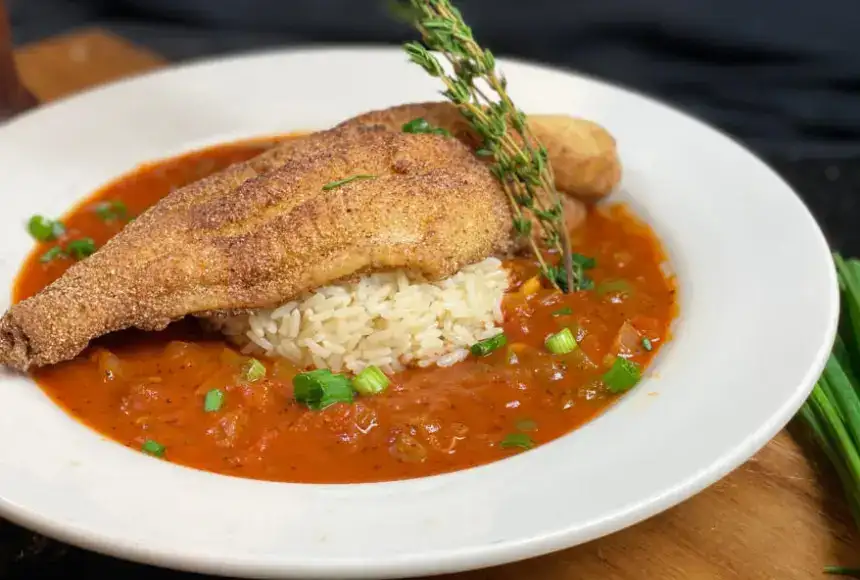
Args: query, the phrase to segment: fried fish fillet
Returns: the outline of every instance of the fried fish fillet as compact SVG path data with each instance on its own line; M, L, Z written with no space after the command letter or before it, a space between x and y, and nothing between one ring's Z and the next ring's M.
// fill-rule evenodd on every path
M530 114L528 118L528 125L535 136L547 149L549 160L555 174L556 189L583 201L592 202L603 198L613 190L621 179L621 166L614 138L601 126L591 121L564 115L542 115ZM399 132L404 124L417 118L424 118L431 126L445 129L474 150L481 145L480 139L454 105L447 102L427 102L397 106L382 110L368 112L341 123L338 127L379 126Z
M464 143L449 138L355 127L336 129L312 135L173 192L143 214L92 256L72 266L63 276L36 295L11 307L0 320L0 363L21 370L71 359L83 350L93 338L130 326L153 331L187 315L260 308L281 304L304 291L372 271L401 269L433 279L448 277L465 265L513 249L510 207L499 183Z

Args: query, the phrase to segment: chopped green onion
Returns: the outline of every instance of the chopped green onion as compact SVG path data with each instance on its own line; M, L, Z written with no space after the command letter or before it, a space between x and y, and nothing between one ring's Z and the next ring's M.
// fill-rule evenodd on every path
M641 369L637 363L621 357L617 357L614 361L612 366L603 376L603 381L611 392L616 393L621 393L630 389L640 381L641 377Z
M424 133L428 132L431 128L430 124L423 118L419 117L408 122L402 125L402 131L408 133Z
M353 380L353 386L355 390L361 394L366 396L378 394L384 391L388 386L390 382L388 378L378 367L371 365L362 370Z
M57 258L65 257L66 255L63 249L59 246L55 246L43 254L40 258L40 263L47 263Z
M46 242L55 240L65 232L65 227L60 221L52 220L40 215L35 215L30 218L27 227L28 231L33 238L41 242Z
M68 243L66 247L66 251L77 260L83 259L93 254L97 249L94 240L90 238L82 238L80 239L74 240Z
M486 356L497 349L503 346L508 342L504 333L500 333L492 337L480 341L471 346L470 351L474 356Z
M362 174L358 174L343 179L330 182L323 186L322 189L324 191L328 191L349 183L356 180L365 179L372 179L376 177L376 175Z
M354 392L350 380L344 375L331 373L328 369L318 369L296 375L293 380L294 394L296 401L305 405L312 410L321 410L339 402L349 403L353 401Z
M223 405L225 396L223 391L219 389L212 389L206 393L204 400L204 412L216 412L220 410Z
M451 137L451 133L444 128L434 127L427 121L423 118L416 118L402 125L401 130L406 133L421 134L434 134Z
M243 372L244 379L250 382L255 382L265 377L266 375L266 368L259 360L251 358L244 367Z
M646 337L642 338L641 343L644 349L649 352L653 350L653 346L651 341L649 338Z
M545 342L546 349L555 354L567 354L577 349L578 347L572 332L569 328L565 328L560 331L548 337Z
M95 213L104 221L111 221L126 218L128 213L126 204L119 200L113 200L111 201L104 201L99 203L94 206Z
M561 316L572 315L573 311L571 307L565 307L560 309L553 312L552 315L555 317Z
M534 441L527 435L523 433L512 433L505 436L499 445L503 448L513 448L530 449L534 447L535 445Z
M528 419L523 419L516 422L515 426L516 426L517 430L522 431L533 431L537 429L537 424L534 420Z
M162 445L154 440L148 439L143 444L141 448L143 452L156 457L163 457L165 453L166 448Z
M624 293L629 294L632 290L630 283L622 279L617 280L613 280L600 283L596 289L597 294L602 296L609 293Z

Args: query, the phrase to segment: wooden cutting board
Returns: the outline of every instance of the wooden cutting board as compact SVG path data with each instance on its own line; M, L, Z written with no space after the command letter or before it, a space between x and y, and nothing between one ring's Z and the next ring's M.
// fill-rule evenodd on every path
M602 539L558 553L502 567L447 576L448 580L639 580L758 579L803 580L820 577L826 564L859 565L858 538L836 479L826 462L819 460L814 449L784 430L751 460L717 484L679 506L638 525ZM104 31L93 29L22 47L15 54L23 81L42 102L54 100L97 85L164 66L164 59ZM635 474L631 474L631 485L635 485Z

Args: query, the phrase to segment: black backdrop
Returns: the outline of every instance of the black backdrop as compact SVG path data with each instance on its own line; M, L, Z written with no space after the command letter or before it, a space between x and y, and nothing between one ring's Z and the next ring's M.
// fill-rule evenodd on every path
M817 216L837 250L860 256L860 207L856 198L860 192L860 3L853 0L457 0L480 41L499 54L538 60L584 71L655 95L710 121L750 146L792 183ZM388 18L384 0L7 0L11 5L14 38L22 44L84 25L100 25L176 60L256 48L325 42L400 42L409 36L409 30ZM10 525L0 523L0 574L23 578L143 573L145 569L39 541Z

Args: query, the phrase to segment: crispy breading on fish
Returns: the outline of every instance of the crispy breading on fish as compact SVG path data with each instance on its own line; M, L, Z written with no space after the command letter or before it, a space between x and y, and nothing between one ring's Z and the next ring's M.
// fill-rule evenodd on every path
M530 114L527 119L528 125L535 136L547 149L550 163L554 171L557 189L586 202L596 201L611 193L621 179L621 163L617 152L615 139L601 126L591 121L564 115L546 115ZM417 118L424 118L431 126L443 128L473 149L478 148L481 144L480 138L454 105L448 102L428 102L403 105L366 113L343 122L337 127L379 126L399 132L404 124Z
M466 145L452 138L377 130L340 129L314 134L175 191L137 218L96 253L75 265L40 293L11 307L0 321L0 363L22 370L74 358L97 336L131 327L154 331L185 315L269 307L283 303L302 292L371 271L399 269L431 279L448 277L465 265L513 249L510 207L499 183Z

